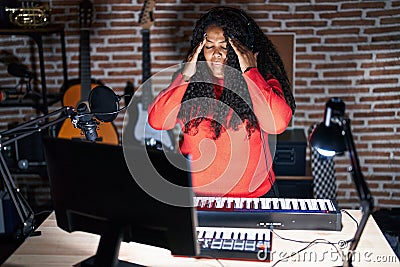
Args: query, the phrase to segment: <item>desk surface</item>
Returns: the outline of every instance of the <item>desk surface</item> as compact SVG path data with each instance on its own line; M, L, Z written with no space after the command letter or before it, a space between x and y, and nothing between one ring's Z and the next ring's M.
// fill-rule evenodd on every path
M272 262L241 261L227 260L200 259L179 257L173 257L168 250L135 243L122 243L119 259L147 266L155 266L159 267L176 266L244 267L271 266L281 259L307 246L307 243L299 243L284 239L299 240L308 242L318 238L337 244L344 240L348 240L353 237L356 227L354 221L343 212L343 228L341 232L318 231L277 230L273 237L272 254ZM55 217L53 212L38 229L42 231L42 235L29 237L3 265L7 267L26 266L73 266L95 254L100 236L80 232L68 233L57 227ZM399 261L372 217L370 217L360 241L353 262L354 266L391 266L400 266ZM292 258L280 261L276 266L327 266L342 265L342 260L333 245L321 244L316 244ZM358 221L361 215L359 211L349 211ZM348 246L343 244L345 254Z

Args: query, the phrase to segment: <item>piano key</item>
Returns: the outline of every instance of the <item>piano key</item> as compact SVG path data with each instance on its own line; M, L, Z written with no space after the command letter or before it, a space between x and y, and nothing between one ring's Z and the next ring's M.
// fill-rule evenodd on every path
M232 250L234 245L234 240L232 239L226 239L228 240L223 240L222 250L223 249Z
M299 209L299 204L297 199L291 199L289 200L291 204L291 208L294 210L299 210L300 208Z
M303 210L307 210L307 207L304 199L299 199L298 202L300 206L300 209Z
M215 207L219 209L221 209L225 207L226 199L227 198L217 198L215 202Z
M316 199L310 199L311 207L312 210L320 210L319 205L318 207L318 203Z
M229 209L233 209L234 207L234 199L232 198L227 198L226 203L226 208Z
M245 246L245 250L248 251L255 251L256 249L256 241L254 240L247 240Z
M285 199L279 199L279 201L281 209L287 210L291 209L290 205L290 201Z
M247 232L246 240L257 240L257 233L253 231L247 231L246 234Z
M272 203L272 207L270 208L277 210L275 209L280 209L279 203L279 199L277 198L271 198Z
M214 237L216 233L215 231L209 230L210 231L206 231L204 237L204 238L208 239L207 238L211 239L214 238Z
M223 244L223 240L221 239L214 239L211 243L211 244L210 248L213 249L221 249Z
M326 198L325 202L327 206L329 211L336 211L336 209L331 200L327 199Z
M246 241L244 240L235 240L233 248L233 250L244 250L245 244Z

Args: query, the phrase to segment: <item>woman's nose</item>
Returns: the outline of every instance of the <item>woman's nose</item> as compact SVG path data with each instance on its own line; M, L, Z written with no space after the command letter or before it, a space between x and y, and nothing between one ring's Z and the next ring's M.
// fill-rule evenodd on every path
M214 50L213 56L216 57L221 57L222 56L222 52L221 49L217 48Z

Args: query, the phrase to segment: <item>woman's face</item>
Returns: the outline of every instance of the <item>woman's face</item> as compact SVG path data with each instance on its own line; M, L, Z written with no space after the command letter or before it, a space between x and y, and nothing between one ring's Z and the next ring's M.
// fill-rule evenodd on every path
M206 37L206 42L204 46L204 54L207 64L211 71L214 76L218 78L224 78L224 70L227 57L227 47L228 43L224 35L223 29L220 27L211 25L207 27L206 32L207 36Z

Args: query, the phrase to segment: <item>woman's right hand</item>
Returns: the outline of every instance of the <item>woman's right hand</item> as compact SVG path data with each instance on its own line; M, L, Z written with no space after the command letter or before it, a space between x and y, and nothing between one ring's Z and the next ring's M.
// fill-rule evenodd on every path
M202 50L206 42L206 34L203 39L192 51L188 56L184 67L182 71L182 74L185 81L187 81L195 74L196 70L196 65L198 58L198 56Z

